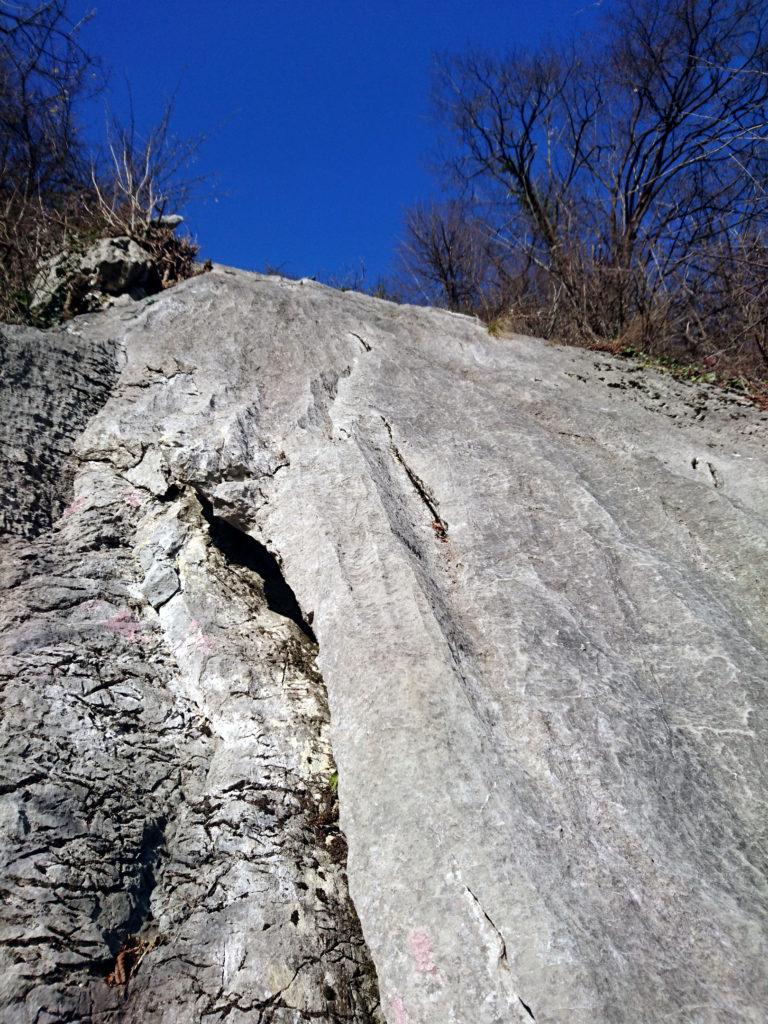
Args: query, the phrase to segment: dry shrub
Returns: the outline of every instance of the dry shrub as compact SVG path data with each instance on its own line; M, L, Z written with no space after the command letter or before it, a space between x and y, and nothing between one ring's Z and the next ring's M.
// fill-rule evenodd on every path
M768 377L768 264L765 233L768 228L768 194L764 186L768 152L768 11L763 0L614 0L595 16L603 19L589 40L500 57L477 54L443 60L437 84L438 111L457 144L444 169L462 200L410 214L401 251L407 273L423 300L478 314L488 322L564 342L616 350L638 349L658 359L696 365L721 379L751 381L754 388Z
M142 138L136 131L132 115L125 127L114 123L108 130L103 154L90 154L78 130L78 111L99 84L98 65L79 45L79 27L68 19L67 0L49 0L28 5L0 0L0 321L37 323L32 307L35 277L43 260L64 251L78 253L100 238L128 236L149 252L162 288L197 272L195 241L176 234L175 225L165 217L182 207L194 183L184 174L201 140L178 140L170 131L173 103L168 103L158 123Z

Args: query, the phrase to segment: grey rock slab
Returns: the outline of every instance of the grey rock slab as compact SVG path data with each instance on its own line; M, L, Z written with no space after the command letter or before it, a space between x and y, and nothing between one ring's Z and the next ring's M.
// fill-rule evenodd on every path
M155 563L147 574L142 584L142 591L149 602L156 610L165 603L179 591L180 585L178 573L169 565Z
M767 490L766 415L736 397L598 355L520 337L494 338L470 318L394 304L318 286L218 268L128 312L112 308L82 323L94 347L118 337L125 361L111 397L77 440L76 512L9 567L14 599L6 633L22 711L12 711L10 731L62 702L57 660L75 622L91 624L95 608L110 637L138 658L128 686L110 724L74 706L69 732L93 764L126 714L151 715L132 730L150 750L171 743L169 782L112 789L108 814L94 826L92 798L74 791L61 803L44 774L21 775L13 792L46 794L9 803L1 819L15 843L74 835L85 845L115 829L123 837L108 857L92 851L90 862L128 877L142 843L140 821L166 821L144 932L151 946L121 999L100 978L86 984L72 1020L140 1012L153 1021L342 1018L322 994L344 990L355 1021L378 1010L360 975L376 972L383 1014L390 1024L595 1024L763 1022L768 1003L766 885ZM9 947L25 962L5 1005L35 1008L52 985L72 1001L74 991L32 957L43 957L45 922L59 915L31 874L21 876L34 944L25 945L12 912ZM296 862L331 873L342 833L320 836L301 807L305 790L321 808L333 748L352 911L343 872L335 874L325 918L299 885ZM94 947L125 931L142 890L89 879L67 924ZM275 790L274 765L298 803L288 816L241 798L250 785ZM120 546L65 556L58 540L79 524L85 537L112 529ZM129 661L121 646L78 657L78 674L91 679L93 657L114 672ZM300 913L303 954L290 927L260 930L275 906ZM350 951L331 980L324 928ZM147 597L147 579L169 581L180 580L161 602ZM63 739L38 727L41 765ZM290 651L315 649L318 673ZM56 585L26 582L51 565Z
M70 326L45 332L18 326L0 326L0 532L34 537L61 516L69 501L74 467L70 458L74 443L90 419L105 402L117 377L121 349L115 338L108 336L96 343L90 338L84 339L79 328Z

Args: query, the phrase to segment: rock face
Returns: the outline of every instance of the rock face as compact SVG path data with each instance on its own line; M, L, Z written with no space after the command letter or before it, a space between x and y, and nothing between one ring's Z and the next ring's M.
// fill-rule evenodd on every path
M494 339L469 318L391 304L314 285L218 269L128 310L111 309L7 351L7 364L30 357L48 409L68 409L78 378L56 379L59 354L75 343L84 360L110 359L120 374L105 405L95 390L73 424L77 469L68 507L51 527L37 512L40 479L51 510L67 485L66 449L56 428L31 433L13 401L1 420L7 436L47 471L9 475L20 492L3 549L5 589L0 616L3 700L0 1020L11 1022L97 1021L208 1022L383 1021L395 1024L763 1023L768 1003L766 885L767 417L740 400L590 354L522 338Z
M61 516L71 491L73 464L70 457L74 443L90 419L106 401L117 376L117 345L111 340L94 343L91 338L83 339L79 330L52 332L46 335L24 327L0 326L0 455L2 459L2 475L0 479L0 532L33 537Z

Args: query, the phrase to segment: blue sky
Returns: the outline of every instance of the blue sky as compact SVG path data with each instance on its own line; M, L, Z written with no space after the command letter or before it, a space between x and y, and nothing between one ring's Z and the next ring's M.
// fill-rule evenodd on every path
M139 125L157 119L165 99L178 87L175 125L180 135L208 134L194 172L213 176L187 212L188 226L197 237L204 256L247 269L261 269L267 262L299 275L341 276L364 263L369 282L390 270L405 207L435 190L428 163L437 137L429 105L430 71L435 53L525 47L572 32L585 32L595 5L586 0L474 0L378 0L271 0L95 0L96 14L83 32L87 48L100 55L111 73L108 89L92 113L95 126L107 102L117 113L124 109L129 80ZM80 2L72 10L92 9L95 4Z

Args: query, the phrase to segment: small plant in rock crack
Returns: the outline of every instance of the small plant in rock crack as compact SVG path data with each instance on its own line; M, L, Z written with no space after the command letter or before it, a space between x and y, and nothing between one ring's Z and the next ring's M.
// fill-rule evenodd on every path
M335 796L338 791L338 779L339 781L338 771L334 771L329 778L329 783L328 783L330 792Z
M111 987L125 986L137 969L142 959L157 943L157 937L150 940L129 936L125 941L116 956L113 968L106 976L105 981Z
M440 520L436 519L431 522L431 527L440 542L447 542L447 532L444 524Z

